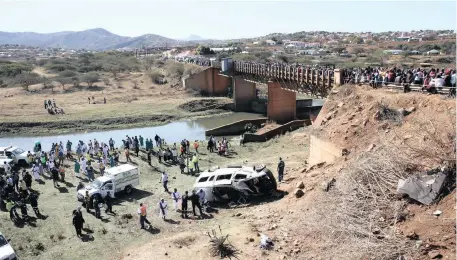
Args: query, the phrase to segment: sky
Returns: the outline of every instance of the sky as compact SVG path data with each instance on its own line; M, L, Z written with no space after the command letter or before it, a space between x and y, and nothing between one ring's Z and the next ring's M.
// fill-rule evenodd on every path
M450 1L340 1L235 1L211 1L183 0L179 1L169 0L165 1L149 0L58 0L0 0L0 31L15 32L34 32L45 33L63 31L77 31L95 28L103 28L113 33L125 36L137 36L150 33L177 39L185 38L191 34L198 35L206 39L230 39L255 37L277 32L286 33L302 31L338 31L359 32L404 31L426 29L456 29L456 1Z

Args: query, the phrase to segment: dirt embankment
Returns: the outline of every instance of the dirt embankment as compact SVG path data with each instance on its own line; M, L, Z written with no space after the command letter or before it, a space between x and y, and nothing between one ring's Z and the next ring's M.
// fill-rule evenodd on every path
M435 95L425 95L417 93L402 94L386 91L359 87L343 86L330 95L313 127L311 134L340 148L345 155L333 162L312 170L300 169L292 170L286 180L294 180L284 187L293 194L298 179L305 183L305 195L298 200L291 195L288 201L269 209L273 211L280 209L294 211L294 214L287 214L275 224L283 230L274 230L269 233L284 242L299 241L297 246L284 245L285 256L302 255L302 259L396 259L401 256L411 259L429 259L435 257L442 257L446 259L456 259L455 246L455 185L446 187L440 200L429 207L400 197L396 192L398 180L455 162L455 100ZM436 209L443 212L438 218L432 214ZM322 187L331 187L327 192ZM302 228L293 230L293 226Z
M231 107L231 103L229 100L221 99L199 99L201 100L196 100L185 103L180 105L179 108L186 111L191 112L198 112L210 110L232 110Z
M46 134L95 130L106 130L124 127L134 126L138 126L146 124L151 124L151 125L169 122L176 119L176 117L171 115L158 115L154 116L128 117L107 118L95 120L85 120L63 121L39 122L6 122L0 124L0 133L11 135L20 134L26 132L32 134L32 133L39 134L46 133Z

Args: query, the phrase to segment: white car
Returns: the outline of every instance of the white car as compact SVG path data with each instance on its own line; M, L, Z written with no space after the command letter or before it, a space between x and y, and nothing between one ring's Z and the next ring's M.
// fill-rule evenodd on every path
M265 167L265 165L260 165L256 166L230 166L226 168L217 169L213 171L206 171L200 174L195 183L193 188L198 192L201 188L205 193L205 200L212 202L223 202L236 201L241 198L246 199L251 196L258 196L270 194L277 189L277 184L272 172Z
M15 164L22 165L26 165L30 163L28 158L27 155L28 153L22 149L17 147L10 146L8 147L0 147L0 158L2 158L6 157L13 160Z
M17 260L17 257L14 250L9 243L9 240L6 239L0 231L0 260Z

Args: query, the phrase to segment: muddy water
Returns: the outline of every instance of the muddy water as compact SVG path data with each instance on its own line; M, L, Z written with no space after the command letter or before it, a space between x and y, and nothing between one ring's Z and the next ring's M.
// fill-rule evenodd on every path
M153 138L157 134L169 144L180 141L185 138L189 140L205 140L205 130L232 123L240 120L262 118L263 116L258 114L244 113L233 113L226 115L222 115L186 121L179 121L160 126L117 130L97 132L75 133L63 135L31 137L22 137L0 138L0 147L12 145L26 150L32 150L35 141L40 141L42 145L43 150L48 151L53 143L62 141L65 145L68 139L72 142L74 148L79 139L86 143L91 139L96 139L99 141L107 142L111 137L115 141L115 145L118 146L122 144L122 139L125 139L126 135L131 136L143 136L143 138Z

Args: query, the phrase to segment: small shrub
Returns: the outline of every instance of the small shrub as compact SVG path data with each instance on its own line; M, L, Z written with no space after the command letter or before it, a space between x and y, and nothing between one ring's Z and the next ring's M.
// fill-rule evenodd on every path
M110 84L110 80L108 78L104 78L103 81L106 86L109 86Z
M212 234L211 235L208 231L207 235L208 235L210 239L209 243L210 251L211 256L216 257L214 256L219 256L222 258L229 257L227 258L235 257L235 259L237 254L238 254L238 250L228 241L228 236L230 235L222 235L222 232L219 225L219 229L222 236L218 237L215 230L212 230Z
M101 226L103 227L98 231L104 235L108 233L108 231L105 227Z
M148 75L152 82L158 84L164 84L164 75L158 70L152 70L152 71L148 73Z
M45 249L45 246L40 242L36 244L34 248L37 250L42 251L46 250Z
M181 78L184 73L185 69L183 64L182 63L172 62L168 67L168 72L169 72L171 76L177 77Z
M138 81L137 80L132 80L133 88L134 89L139 89L138 85Z

